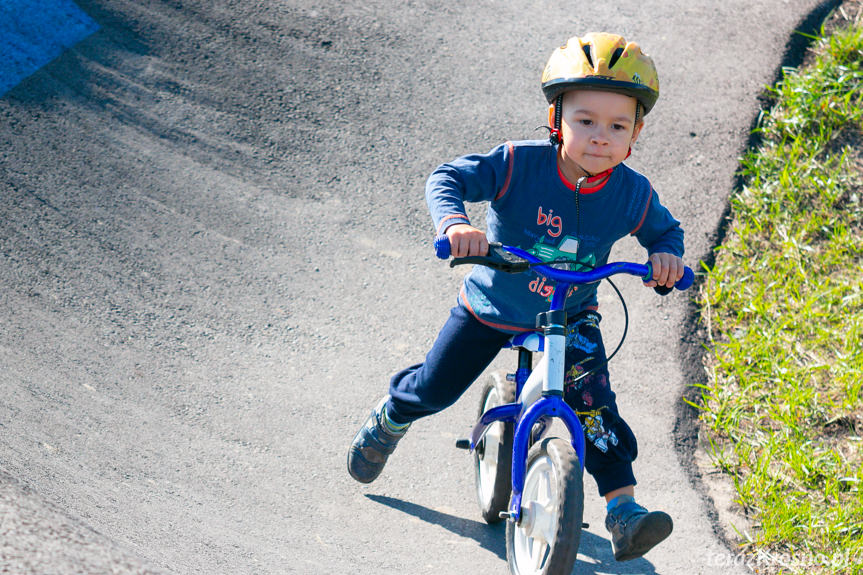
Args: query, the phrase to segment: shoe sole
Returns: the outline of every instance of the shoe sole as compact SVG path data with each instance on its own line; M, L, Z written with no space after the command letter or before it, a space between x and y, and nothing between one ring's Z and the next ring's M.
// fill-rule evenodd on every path
M653 512L639 527L638 531L632 535L630 546L628 545L625 553L615 553L615 561L627 561L640 558L658 544L667 538L673 530L673 523L671 517L662 512Z

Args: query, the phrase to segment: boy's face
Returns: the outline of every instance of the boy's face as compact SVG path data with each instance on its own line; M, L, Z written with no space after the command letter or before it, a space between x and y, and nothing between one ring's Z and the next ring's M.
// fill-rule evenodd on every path
M561 156L569 176L583 172L593 175L611 168L622 162L628 155L631 144L636 141L644 122L635 123L637 101L633 97L611 92L584 90L575 90L565 93L563 100L563 110L561 126L562 137Z

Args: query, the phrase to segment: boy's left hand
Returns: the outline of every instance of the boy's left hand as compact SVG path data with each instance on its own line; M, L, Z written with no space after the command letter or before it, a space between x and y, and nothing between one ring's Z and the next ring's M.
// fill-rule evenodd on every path
M655 287L659 286L672 287L682 278L684 271L684 264L682 259L675 255L667 253L654 253L649 257L653 270L653 280L643 283L647 287Z

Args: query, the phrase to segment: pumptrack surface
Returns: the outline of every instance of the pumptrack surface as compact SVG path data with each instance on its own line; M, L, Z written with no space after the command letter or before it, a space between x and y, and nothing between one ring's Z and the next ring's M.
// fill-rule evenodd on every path
M434 259L422 184L434 166L467 152L485 151L507 139L540 138L546 114L538 77L549 53L571 35L610 29L637 40L659 65L662 95L629 163L646 174L686 230L689 265L710 254L763 86L771 82L795 27L822 4L812 1L628 1L579 3L539 2L340 1L298 2L79 0L74 6L96 25L14 79L0 102L0 558L4 571L19 573L505 573L503 528L485 526L475 505L471 459L452 445L474 421L477 387L447 411L416 424L376 483L361 487L344 470L347 445L395 371L422 359L455 299L460 276ZM682 360L688 309L685 294L661 299L635 282L620 281L633 316L627 345L610 368L622 411L639 436L639 499L674 516L675 530L669 541L640 560L616 565L603 525L603 506L587 478L587 522L576 573L733 574L733 558L716 533L711 503L692 480L691 463L680 451L678 405L700 366ZM621 327L617 303L603 291L606 339L616 342ZM615 257L643 260L636 242L623 242ZM513 358L504 352L493 367L510 367Z

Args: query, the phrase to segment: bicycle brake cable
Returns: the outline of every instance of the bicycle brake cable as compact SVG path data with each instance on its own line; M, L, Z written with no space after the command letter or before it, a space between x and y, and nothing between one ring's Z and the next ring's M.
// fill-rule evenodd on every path
M604 367L615 357L622 347L627 335L629 322L628 311L625 300L621 292L610 278L604 278L611 286L617 295L622 305L624 316L624 326L622 335L620 340L613 352L602 362L576 378L572 381L575 383L593 374L600 369ZM554 260L538 262L527 262L527 267L550 266L557 264L575 264L583 266L593 270L595 266L569 258L559 258Z
M628 329L628 310L624 299L620 291L610 278L605 278L617 294L622 306L624 314L624 329L621 338L614 351L601 363L595 366L583 374L579 375L573 382L573 384L594 373L609 363L621 349L626 337Z
M624 328L619 342L613 352L602 362L574 379L572 383L575 383L593 374L600 369L606 366L616 355L621 349L627 335L629 322L628 311L624 297L618 288L610 278L603 278L612 286L620 301L623 309L624 317ZM594 270L596 267L584 262L579 262L569 259L562 258L553 261L533 263L529 264L529 268L542 265L550 265L564 263L575 263Z

